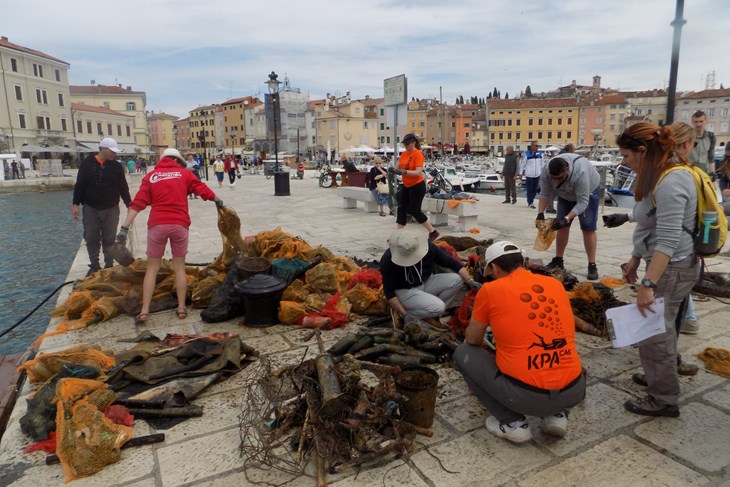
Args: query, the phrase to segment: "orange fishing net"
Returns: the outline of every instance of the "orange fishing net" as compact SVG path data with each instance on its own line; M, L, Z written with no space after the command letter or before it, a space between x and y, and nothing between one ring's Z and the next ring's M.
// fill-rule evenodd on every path
M619 288L626 284L627 281L621 278L609 277L605 277L599 280L600 283L606 286L614 289Z
M45 382L58 373L63 365L68 364L76 364L94 367L98 369L103 373L108 372L116 363L114 358L104 353L96 347L92 347L87 345L77 345L60 352L54 353L42 353L32 360L26 362L18 368L27 372L30 382L34 384Z
M278 318L279 322L286 325L291 325L295 324L306 315L306 308L300 303L289 301L281 301L279 305Z
M574 298L589 302L593 302L596 303L601 301L602 299L601 295L598 293L590 282L584 282L577 285L572 291L567 293L570 300Z
M705 364L708 369L726 378L730 378L730 351L720 348L708 348L701 352L698 356Z
M538 227L538 232L533 247L537 251L547 251L552 244L556 236L556 232L551 228L555 220L551 218L544 220L536 220L536 224Z

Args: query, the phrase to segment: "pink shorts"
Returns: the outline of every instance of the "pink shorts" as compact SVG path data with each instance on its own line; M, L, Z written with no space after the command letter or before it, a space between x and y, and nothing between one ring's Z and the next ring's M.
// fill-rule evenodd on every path
M159 224L148 229L147 242L147 256L150 258L159 258L163 257L168 239L169 238L172 255L174 257L186 257L188 246L189 230L182 225L174 224Z

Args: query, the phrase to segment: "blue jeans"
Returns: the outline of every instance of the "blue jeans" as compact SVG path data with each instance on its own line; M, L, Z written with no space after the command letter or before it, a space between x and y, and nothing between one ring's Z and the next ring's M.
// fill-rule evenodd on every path
M526 197L528 205L532 205L536 196L539 192L539 183L540 177L526 177Z
M597 223L600 193L600 187L598 187L590 194L588 206L584 212L578 216L581 230L588 231L596 231L597 227ZM575 206L577 202L566 200L558 196L557 212L556 217L558 219L565 217Z

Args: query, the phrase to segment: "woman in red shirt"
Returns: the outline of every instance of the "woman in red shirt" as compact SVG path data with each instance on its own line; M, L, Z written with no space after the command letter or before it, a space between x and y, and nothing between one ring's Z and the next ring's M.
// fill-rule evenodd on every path
M411 215L429 231L429 240L433 241L439 237L439 233L431 224L421 208L426 191L426 184L423 175L424 157L420 149L420 141L413 132L404 136L402 142L406 149L399 158L399 167L393 169L394 174L402 175L403 187L399 194L397 217L396 222L399 229L405 227L407 214Z

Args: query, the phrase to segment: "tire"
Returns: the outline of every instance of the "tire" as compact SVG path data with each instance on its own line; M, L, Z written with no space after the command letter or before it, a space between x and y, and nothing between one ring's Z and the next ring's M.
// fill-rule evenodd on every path
M328 188L331 187L333 182L331 177L330 174L326 173L321 176L320 177L319 182L319 186L324 188Z
M444 178L440 178L440 183L439 185L443 190L447 192L451 192L453 190L453 186L449 181Z

